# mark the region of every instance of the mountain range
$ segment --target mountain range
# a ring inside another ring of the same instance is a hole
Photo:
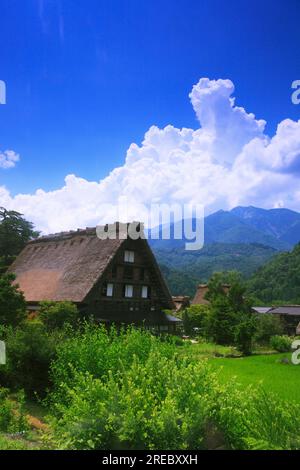
[[[181,294],[192,295],[196,288],[197,283],[207,281],[214,271],[238,270],[247,278],[272,257],[279,252],[291,250],[300,240],[300,213],[291,210],[282,208],[267,210],[251,206],[247,207],[240,206],[228,211],[221,210],[206,217],[204,221],[204,247],[198,251],[185,251],[185,239],[179,240],[172,238],[168,240],[148,240],[156,256],[169,285],[171,292],[177,295]],[[174,230],[175,224],[182,224],[182,220],[171,225],[171,235]],[[161,233],[163,227],[158,227],[157,231]]]

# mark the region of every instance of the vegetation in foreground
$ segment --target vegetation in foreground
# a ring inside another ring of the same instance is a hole
[[[270,387],[248,386],[237,373],[237,379],[231,378],[235,374],[234,365],[257,357],[238,359],[221,359],[207,360],[191,354],[192,349],[199,345],[186,343],[180,344],[171,337],[165,337],[163,341],[147,332],[129,328],[118,333],[114,328],[110,332],[91,324],[87,324],[76,330],[70,329],[56,344],[54,356],[51,364],[48,391],[44,391],[44,403],[48,408],[47,428],[41,430],[43,439],[33,443],[22,412],[15,413],[10,405],[0,408],[1,435],[0,444],[3,448],[41,447],[63,449],[203,449],[209,448],[244,449],[262,448],[267,449],[300,449],[300,442],[297,434],[300,423],[300,406],[292,401],[285,401],[270,392]],[[22,439],[12,439],[10,428],[22,433]],[[285,372],[294,367],[294,381],[298,371],[297,367],[280,364]],[[223,375],[228,363],[228,375]],[[224,362],[224,369],[216,367]],[[10,399],[5,391],[7,404]],[[282,374],[281,381],[288,380]],[[31,375],[38,373],[34,368]],[[262,369],[256,375],[266,372]],[[225,348],[224,353],[230,352]]]

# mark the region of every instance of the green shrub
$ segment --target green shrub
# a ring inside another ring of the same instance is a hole
[[[61,449],[196,449],[207,448],[207,429],[214,429],[219,436],[219,441],[229,449],[300,449],[298,431],[300,424],[300,406],[280,401],[259,389],[241,387],[235,380],[224,383],[219,381],[217,373],[213,371],[207,362],[176,354],[178,348],[144,332],[132,329],[124,330],[117,334],[114,329],[110,332],[87,325],[82,333],[78,332],[59,347],[58,356],[52,367],[54,389],[49,398],[52,409],[52,446]]]
[[[10,399],[7,389],[0,388],[0,431],[7,433],[15,433],[22,432],[28,429],[28,425],[23,411],[24,403],[24,394],[21,392],[19,392],[15,400]]]
[[[52,419],[55,447],[73,449],[179,449],[203,448],[206,424],[210,413],[210,407],[213,402],[210,397],[213,393],[214,375],[205,363],[191,364],[178,363],[175,359],[165,357],[162,352],[154,348],[149,354],[145,362],[134,356],[131,364],[128,368],[120,364],[120,374],[114,374],[111,370],[105,379],[94,378],[90,373],[75,372],[73,379],[72,386],[64,387],[64,392],[68,398],[66,403],[56,403],[55,410],[56,418]]]
[[[99,326],[89,323],[85,323],[82,331],[73,331],[72,335],[58,346],[57,353],[57,358],[51,367],[51,378],[54,385],[55,393],[59,395],[58,401],[67,399],[62,388],[65,385],[72,387],[74,376],[76,372],[89,373],[96,378],[106,379],[110,371],[114,374],[118,375],[123,368],[128,368],[132,363],[134,357],[136,357],[144,364],[150,352],[154,349],[159,349],[168,357],[172,357],[176,350],[175,346],[167,342],[163,342],[149,333],[143,330],[139,330],[131,327],[117,331],[113,326],[108,333],[104,326]]]
[[[181,337],[174,335],[164,334],[159,337],[162,342],[166,342],[175,346],[182,346],[186,343],[184,341]]]
[[[63,328],[67,324],[74,326],[78,320],[79,315],[77,307],[74,303],[68,301],[58,302],[45,301],[40,303],[39,314],[41,319],[45,325],[49,330],[59,329]]]
[[[205,335],[206,320],[210,310],[210,307],[207,305],[194,305],[185,309],[182,314],[183,325],[185,334],[189,335],[193,335],[200,334]]]
[[[257,325],[255,316],[251,314],[241,314],[238,322],[234,330],[234,338],[235,344],[239,351],[240,351],[245,355],[251,354],[253,346],[253,342],[255,334],[257,330]]]
[[[57,344],[59,341],[59,334],[49,334],[42,324],[36,321],[28,321],[16,329],[10,328],[5,329],[6,352],[7,364],[0,367],[0,379],[6,386],[16,390],[23,388],[31,397],[36,392],[42,395],[50,384],[49,372],[50,370],[50,362],[54,359]]]
[[[273,349],[279,352],[287,352],[291,351],[291,349],[292,339],[289,337],[285,335],[280,336],[278,335],[271,337],[270,341],[270,345],[272,348]]]
[[[255,340],[259,343],[268,344],[272,336],[283,335],[284,331],[284,326],[279,316],[277,316],[270,314],[261,314],[257,316],[257,331],[255,336]]]

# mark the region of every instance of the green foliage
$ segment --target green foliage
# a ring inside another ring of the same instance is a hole
[[[2,207],[0,209],[0,264],[3,270],[8,267],[29,240],[38,236],[38,232],[35,231],[32,223],[25,220],[20,213],[13,211],[9,211]]]
[[[207,448],[207,429],[214,429],[219,436],[218,444],[228,448],[249,449],[253,448],[274,449],[300,449],[298,432],[300,421],[300,406],[282,402],[260,389],[240,387],[234,379],[221,383],[217,374],[207,363],[183,354],[178,357],[176,346],[161,341],[145,332],[131,329],[122,331],[118,336],[113,329],[110,333],[87,325],[83,332],[76,332],[74,338],[69,339],[59,347],[58,356],[52,367],[54,389],[50,396],[53,414],[50,421],[52,430],[51,443],[54,448],[65,449],[198,449]]]
[[[21,392],[19,392],[15,400],[9,399],[9,393],[7,389],[0,388],[0,431],[7,433],[15,433],[22,432],[28,429],[28,425],[24,413],[24,394]]]
[[[237,323],[234,330],[234,338],[236,347],[245,355],[251,354],[253,347],[253,341],[257,331],[257,325],[256,316],[249,314],[242,314]]]
[[[6,436],[4,436],[0,434],[0,449],[1,451],[14,450],[26,450],[33,449],[32,445],[29,447],[27,443],[25,441],[17,439],[10,438]]]
[[[215,299],[211,307],[211,310],[207,320],[207,336],[212,338],[215,343],[223,345],[230,345],[234,344],[234,334],[235,328],[237,321],[237,317],[235,313],[231,308],[226,297],[219,296],[219,297]]]
[[[46,388],[50,385],[49,372],[51,362],[55,356],[56,347],[60,339],[60,335],[47,332],[45,328],[40,322],[32,321],[27,321],[22,326],[15,328],[8,328],[1,334],[6,343],[6,348],[7,364],[0,367],[0,378],[2,383],[9,387],[16,389],[23,388],[31,397],[36,391],[39,395],[45,393]]]
[[[59,415],[52,423],[54,428],[56,444],[59,448],[86,449],[187,449],[202,447],[205,425],[209,411],[213,380],[208,368],[203,364],[179,366],[174,359],[164,357],[160,350],[151,351],[143,364],[136,356],[129,367],[125,369],[120,364],[121,374],[116,377],[110,370],[105,381],[82,373],[75,375],[73,387],[66,390],[69,400],[68,405],[58,407]]]
[[[174,351],[175,346],[166,341],[162,341],[156,338],[149,333],[143,330],[138,330],[133,328],[123,329],[118,332],[113,326],[108,333],[104,326],[99,326],[89,323],[85,323],[83,330],[75,330],[65,341],[58,345],[57,352],[57,359],[51,367],[51,375],[55,390],[54,399],[59,394],[59,401],[65,399],[63,387],[65,385],[71,387],[73,383],[75,373],[80,372],[84,373],[88,372],[93,376],[103,379],[107,378],[109,370],[114,374],[118,374],[120,369],[120,363],[126,370],[130,365],[135,355],[143,363],[149,355],[149,352],[159,346],[166,356],[171,357]]]
[[[257,271],[249,281],[248,284],[248,292],[254,295],[264,303],[274,303],[274,301],[280,301],[283,303],[289,303],[300,304],[300,243],[290,252],[282,253],[278,255]]]
[[[291,351],[292,340],[289,336],[283,335],[281,336],[277,335],[270,338],[270,346],[275,350],[279,352],[287,352]]]
[[[67,301],[57,302],[45,301],[40,303],[39,308],[39,316],[47,328],[47,329],[52,330],[59,328],[59,329],[63,328],[65,324],[75,325],[78,320],[79,316],[78,310],[76,305],[71,302]]]
[[[296,450],[300,449],[300,439],[298,430],[300,423],[300,408],[298,404],[288,403],[280,400],[271,394],[265,392],[264,389],[249,387],[245,389],[240,388],[234,380],[232,380],[221,388],[217,400],[215,414],[215,420],[225,436],[227,443],[231,448],[236,449],[285,450],[289,449]]]
[[[255,337],[255,340],[260,343],[267,344],[269,343],[272,336],[278,335],[282,335],[284,331],[284,326],[279,316],[277,316],[270,314],[261,314],[256,317],[257,319],[257,329]]]
[[[10,325],[15,326],[21,322],[26,318],[26,303],[23,294],[13,282],[15,278],[13,274],[2,274],[0,277],[0,325]]]
[[[209,314],[210,308],[208,305],[193,305],[190,307],[185,309],[182,314],[182,317],[185,334],[190,335],[205,335],[205,329],[207,318]]]
[[[224,273],[215,273],[212,277],[208,284],[208,291],[205,298],[210,301],[211,307],[210,313],[207,317],[206,324],[207,335],[211,337],[217,344],[226,345],[235,344],[242,353],[246,354],[250,354],[252,350],[253,341],[256,331],[256,318],[251,312],[251,299],[245,295],[245,287],[242,283],[238,273],[227,273],[225,278]],[[229,282],[228,287],[224,287],[224,281]]]

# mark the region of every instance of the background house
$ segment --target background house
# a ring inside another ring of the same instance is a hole
[[[205,297],[205,296],[208,291],[208,284],[199,284],[197,288],[196,294],[191,302],[192,305],[197,305],[202,304],[207,305],[210,303]],[[230,285],[228,284],[223,284],[222,287],[225,293],[227,294],[230,288]]]
[[[272,307],[253,307],[253,311],[260,314],[270,314],[279,316],[283,322],[285,326],[287,334],[293,335],[300,334],[300,305],[282,305],[284,306]]]

